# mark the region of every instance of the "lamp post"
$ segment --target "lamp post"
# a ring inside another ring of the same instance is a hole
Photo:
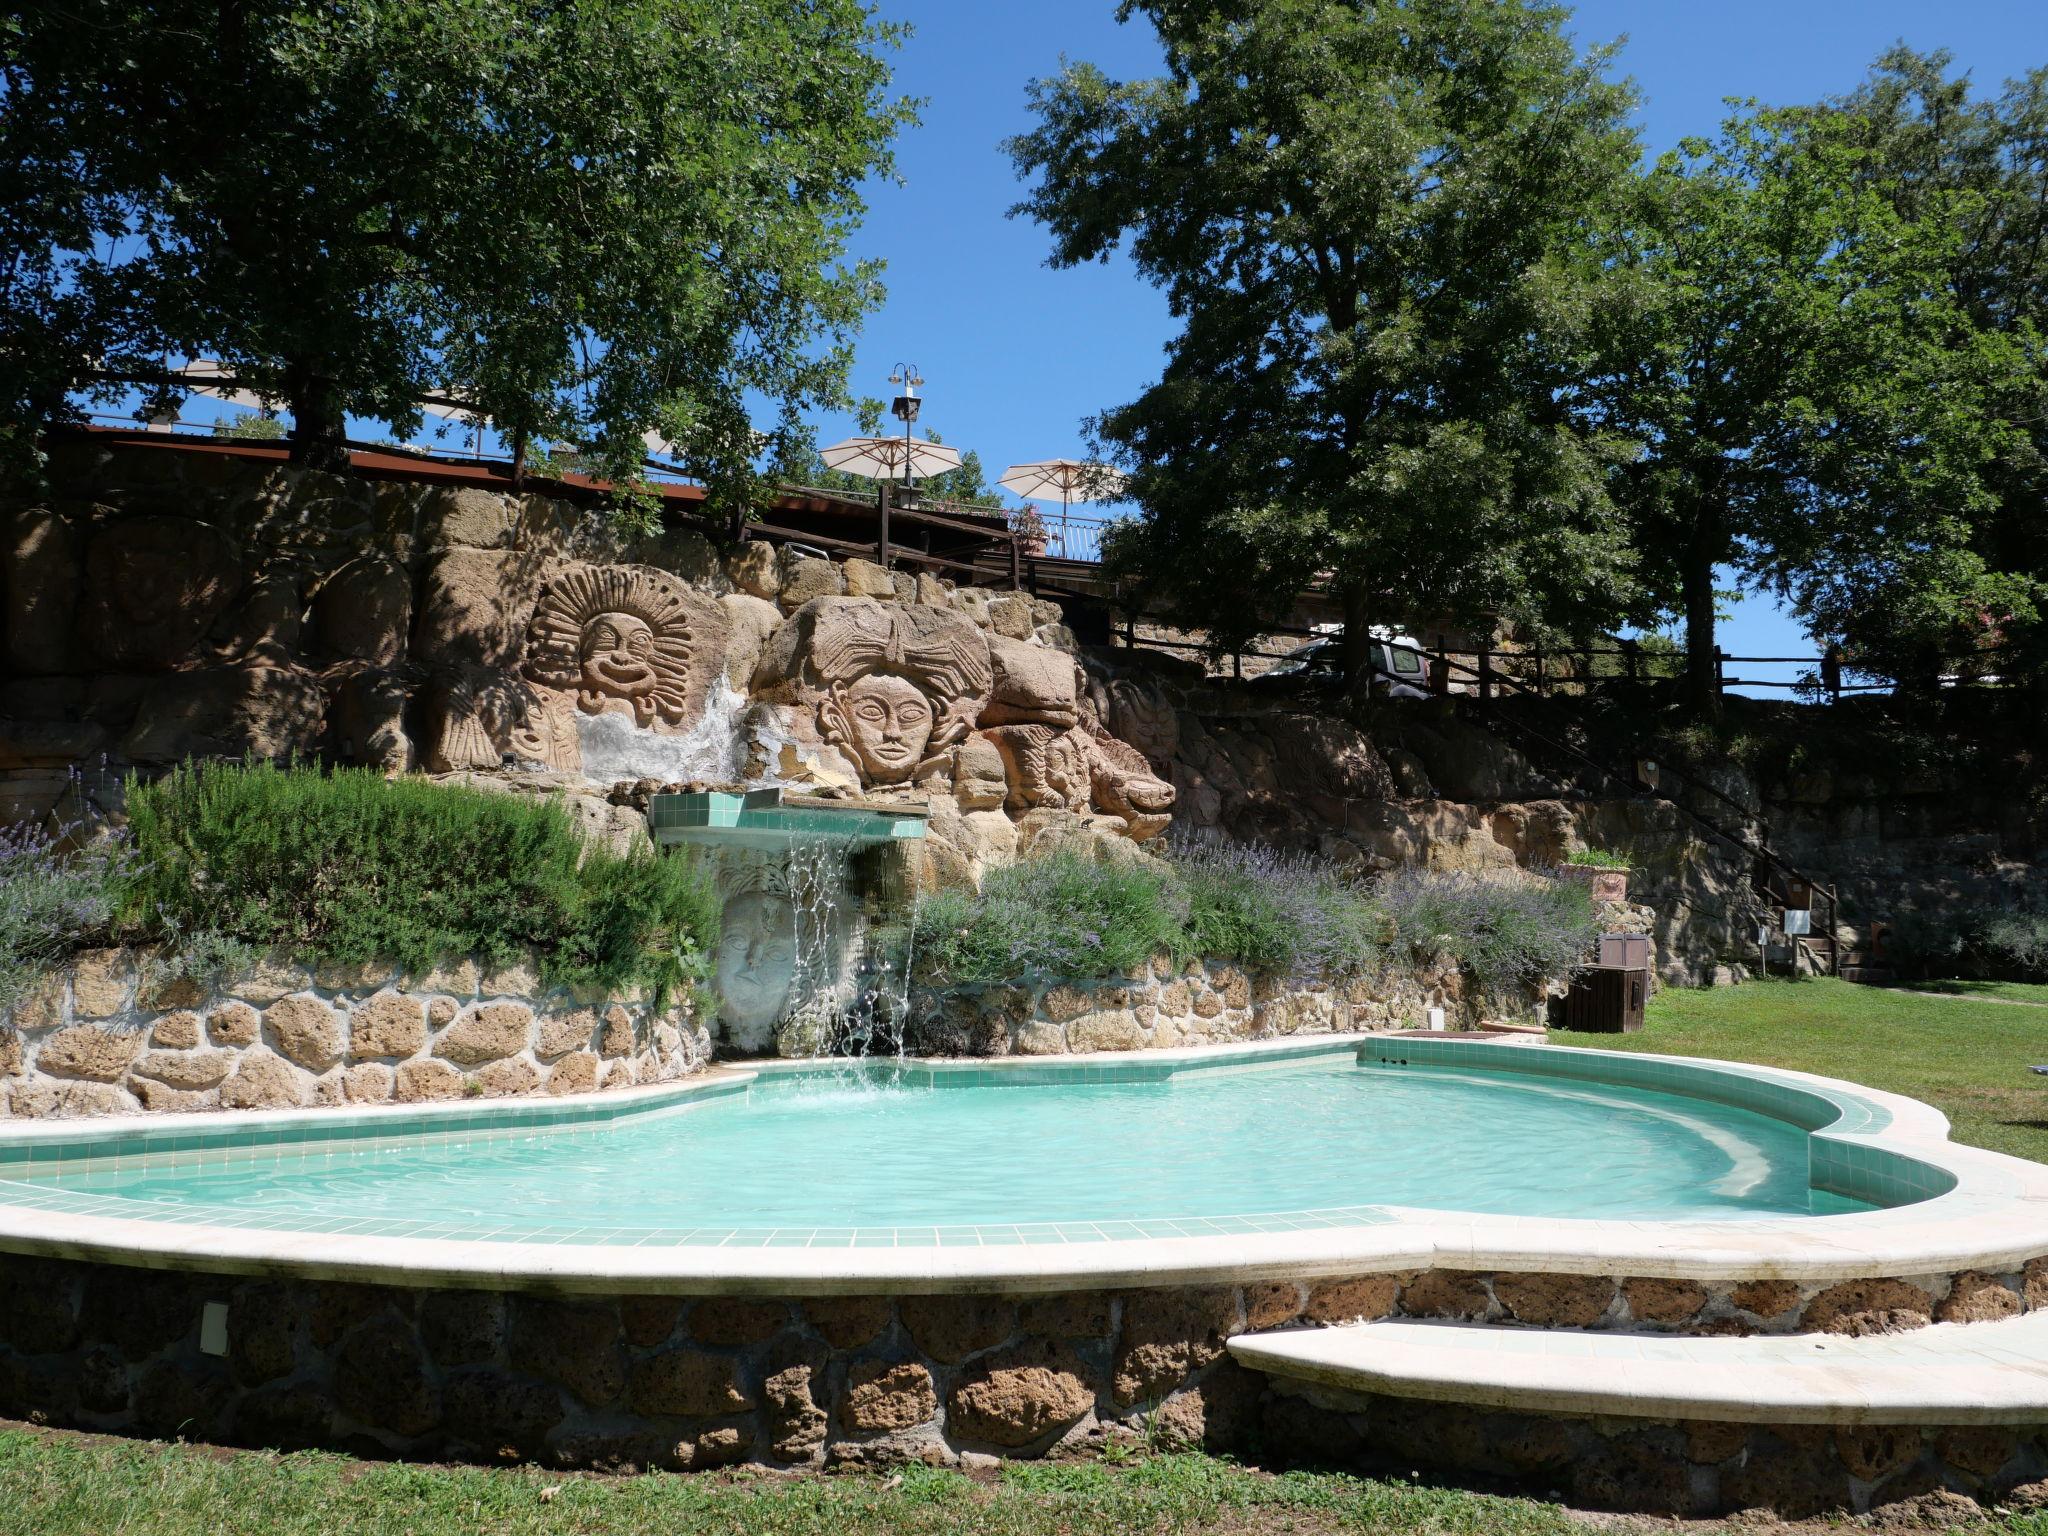
[[[888,379],[899,391],[892,403],[891,414],[903,423],[903,483],[907,502],[910,485],[911,430],[919,414],[921,403],[916,391],[925,381],[913,363],[899,363]],[[890,497],[888,482],[883,480],[878,483],[878,563],[886,570],[892,565],[889,532]]]

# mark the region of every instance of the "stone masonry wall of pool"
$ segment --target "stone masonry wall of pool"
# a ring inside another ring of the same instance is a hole
[[[526,1095],[557,1096],[677,1080],[702,1069],[710,1054],[709,1038],[684,1005],[661,1008],[639,991],[608,995],[545,987],[531,958],[493,967],[465,957],[410,976],[393,962],[315,969],[275,956],[215,987],[186,978],[157,980],[147,951],[107,949],[84,952],[46,976],[0,1027],[0,1078],[6,1118],[106,1116],[143,1111],[247,1110]]]
[[[1763,1104],[1810,1131],[1815,1182],[1893,1192],[1887,1209],[1772,1221],[1616,1222],[1402,1210],[1350,1227],[1007,1246],[769,1247],[466,1243],[359,1234],[158,1224],[27,1199],[21,1171],[71,1152],[106,1157],[195,1128],[192,1119],[19,1125],[0,1142],[0,1411],[54,1423],[265,1445],[324,1445],[387,1454],[539,1459],[566,1467],[878,1464],[1075,1453],[1124,1437],[1401,1470],[1428,1467],[1561,1489],[1583,1504],[1697,1514],[1762,1505],[1787,1515],[1865,1506],[1945,1488],[1989,1499],[2048,1474],[2044,1423],[1868,1424],[1846,1403],[1839,1423],[1736,1423],[1498,1410],[1301,1386],[1234,1363],[1231,1337],[1394,1316],[1454,1318],[1506,1328],[1835,1337],[1922,1327],[1971,1338],[2048,1304],[2048,1171],[1947,1143],[1941,1117],[1911,1101],[1789,1073],[1535,1047],[1383,1036],[1026,1062],[930,1063],[929,1074],[1183,1071],[1189,1062],[1351,1049],[1367,1071],[1399,1072],[1436,1057],[1598,1081],[1649,1078],[1703,1097]],[[329,1136],[339,1123],[478,1128],[525,1115],[620,1115],[682,1095],[729,1093],[745,1073],[548,1105],[470,1103],[243,1116],[209,1125],[265,1135]]]

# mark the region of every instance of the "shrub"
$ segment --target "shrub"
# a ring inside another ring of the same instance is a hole
[[[912,936],[912,964],[919,978],[942,982],[995,982],[1032,972],[1077,977],[1107,977],[1136,969],[1157,953],[1188,953],[1185,918],[1170,880],[1158,870],[1136,862],[1092,862],[1069,849],[990,871],[979,895],[948,889],[925,898],[918,909]]]
[[[126,841],[116,838],[73,849],[74,828],[64,828],[52,833],[24,823],[0,828],[0,1016],[9,1013],[42,972],[62,960],[71,949],[107,934],[117,906],[119,882],[132,864]]]
[[[1981,927],[1980,946],[1994,964],[2013,969],[2025,975],[2037,975],[2048,970],[2048,912],[2020,910],[1997,913],[1986,918]]]
[[[1310,854],[1283,852],[1260,844],[1177,842],[1170,852],[1187,911],[1188,948],[1206,958],[1229,959],[1260,975],[1332,979],[1371,974],[1381,968],[1383,942],[1391,933],[1383,910],[1333,863]]]
[[[531,949],[540,955],[548,980],[571,984],[615,985],[634,980],[669,986],[702,979],[716,941],[717,905],[707,874],[691,860],[584,848],[565,809],[553,801],[408,780],[388,781],[372,771],[253,766],[185,767],[152,784],[130,783],[129,815],[140,866],[126,887],[121,914],[147,935],[203,934],[258,947],[277,946],[314,961],[353,964],[386,957],[414,970],[459,953],[502,964]]]
[[[1419,960],[1439,951],[1448,952],[1486,989],[1497,993],[1580,968],[1600,929],[1586,889],[1577,883],[1521,877],[1497,878],[1406,869],[1389,877],[1377,890],[1402,944]]]
[[[1584,848],[1567,853],[1564,862],[1569,866],[1607,871],[1627,871],[1633,867],[1629,858],[1625,855],[1598,848]]]

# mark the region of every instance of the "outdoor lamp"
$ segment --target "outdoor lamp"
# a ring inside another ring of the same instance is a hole
[[[889,382],[898,385],[902,391],[892,401],[891,414],[907,426],[918,419],[921,401],[915,392],[925,381],[912,364],[899,364],[889,378]]]

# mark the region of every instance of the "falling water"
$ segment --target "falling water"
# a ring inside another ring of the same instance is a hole
[[[916,905],[913,897],[907,932],[898,929],[854,895],[847,845],[823,840],[801,840],[791,846],[788,858],[788,887],[792,914],[794,962],[790,1010],[777,1035],[783,1053],[847,1060],[902,1057],[905,1051]]]

